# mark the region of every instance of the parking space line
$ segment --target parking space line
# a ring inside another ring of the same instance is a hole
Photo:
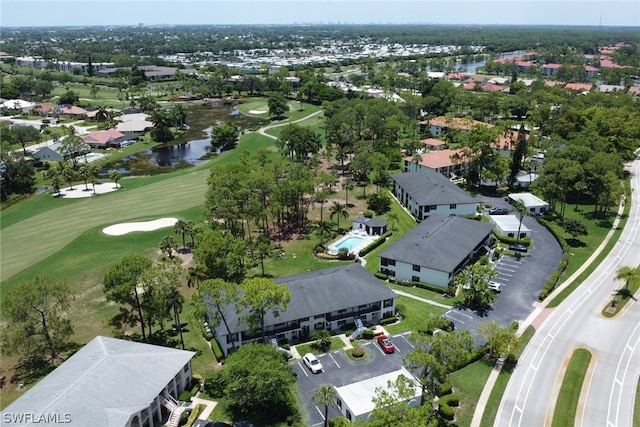
[[[302,362],[297,362],[297,363],[302,371],[305,375],[305,376],[309,377],[308,372],[307,374],[305,367],[304,369],[301,363]]]
[[[338,368],[341,368],[339,364],[336,361],[331,354],[328,354],[328,355],[333,361]]]
[[[469,319],[473,319],[473,317],[464,313],[457,311],[450,310],[445,314],[453,313],[461,315],[468,318]]]
[[[324,422],[325,418],[322,412],[318,407],[319,406],[315,405],[314,406],[320,415]]]
[[[405,335],[409,334],[407,333],[403,334],[402,333],[401,338],[402,338],[412,347],[410,348],[415,348],[415,346],[407,339]]]

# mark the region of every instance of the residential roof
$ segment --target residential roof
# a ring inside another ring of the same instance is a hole
[[[391,245],[379,253],[379,257],[391,259],[432,269],[452,273],[457,266],[461,264],[478,245],[487,239],[492,232],[493,225],[479,221],[453,216],[430,216]]]
[[[505,88],[502,86],[494,84],[487,84],[483,86],[482,85],[482,90],[486,92],[491,92],[504,91]]]
[[[423,121],[420,123],[422,124],[447,128],[469,130],[475,126],[482,126],[493,129],[494,125],[479,121],[466,118],[452,117],[439,116],[429,120]]]
[[[275,318],[270,311],[265,317],[265,326],[288,322],[349,308],[377,301],[396,298],[396,294],[361,265],[356,263],[347,265],[298,274],[274,279],[276,283],[286,285],[291,293],[291,298],[286,310],[280,312],[279,316]],[[235,306],[229,306],[223,311],[232,334],[248,330],[244,323],[240,322],[240,317],[247,316],[247,313],[236,314]],[[221,324],[216,327],[216,336],[222,336],[227,335],[226,327]]]
[[[125,135],[113,128],[107,130],[91,131],[87,135],[83,137],[84,142],[90,144],[95,144],[104,145],[120,138],[124,137]]]
[[[61,112],[62,114],[73,115],[83,115],[87,113],[87,111],[83,108],[73,105],[70,106],[61,108]]]
[[[403,367],[398,370],[336,388],[338,394],[343,403],[345,403],[355,417],[372,412],[376,408],[373,399],[377,393],[378,389],[388,390],[389,382],[395,382],[401,374],[414,382],[413,391],[413,399],[418,398],[421,394],[421,389],[415,378],[407,369]]]
[[[2,419],[6,419],[4,414],[59,414],[61,418],[66,414],[70,414],[72,425],[100,427],[105,426],[125,425],[133,412],[149,407],[150,403],[191,359],[196,354],[193,352],[101,336],[97,336],[3,411]],[[11,425],[38,426],[38,423],[25,422]]]
[[[365,224],[368,226],[373,227],[383,227],[388,225],[388,223],[385,219],[378,218],[356,217],[353,221],[353,222]]]
[[[436,147],[446,145],[446,142],[438,139],[432,138],[429,138],[419,141],[423,144],[427,146]]]
[[[148,129],[154,126],[153,122],[148,121],[144,120],[133,120],[120,123],[116,126],[116,130],[123,132],[143,132]]]
[[[429,169],[422,169],[421,171],[415,172],[410,172],[392,175],[392,179],[401,187],[421,206],[426,206],[448,204],[462,204],[477,203],[474,199],[456,185],[450,182],[448,178],[436,171]]]
[[[542,66],[542,68],[553,69],[559,69],[562,65],[563,64],[551,63],[550,64],[546,64]]]
[[[578,83],[567,83],[564,88],[577,91],[589,91],[591,90],[593,86],[592,84]]]
[[[519,219],[514,215],[490,215],[489,217],[492,222],[498,226],[503,230],[508,231],[517,231],[519,227],[521,232],[530,232],[531,230],[525,225],[520,223]]]
[[[548,203],[541,199],[531,193],[511,193],[507,196],[513,200],[518,200],[522,202],[527,208],[533,207],[544,206],[549,206]]]
[[[460,159],[461,159],[463,153],[463,149],[443,149],[441,150],[436,150],[423,153],[419,162],[420,165],[429,168],[434,169],[451,166],[462,163]],[[413,162],[413,156],[408,156],[403,159],[409,162]]]

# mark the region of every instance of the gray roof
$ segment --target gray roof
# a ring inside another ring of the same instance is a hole
[[[450,182],[448,178],[436,171],[424,167],[421,171],[396,174],[392,175],[392,179],[412,198],[421,206],[425,206],[449,204],[468,204],[477,203],[475,199],[470,196],[456,185]]]
[[[365,224],[370,227],[383,227],[388,225],[388,222],[386,220],[379,218],[378,218],[357,217],[353,219],[353,222]]]
[[[137,411],[148,407],[153,400],[188,362],[196,354],[193,352],[106,337],[97,336],[3,411],[1,417],[4,421],[6,414],[32,413],[36,415],[45,414],[58,414],[64,423],[64,414],[70,414],[71,424],[33,423],[29,422],[10,424],[17,426],[60,425],[87,426],[124,426],[131,415]]]
[[[264,320],[266,326],[287,322],[371,303],[397,297],[398,295],[358,263],[320,270],[274,279],[276,283],[286,285],[291,293],[291,298],[286,310],[276,318],[269,312]],[[244,323],[238,319],[248,313],[236,314],[234,307],[230,306],[225,311],[225,317],[232,333],[242,332],[248,329]],[[227,330],[222,323],[216,327],[216,336],[222,336],[227,335]]]
[[[386,258],[410,264],[418,265],[439,271],[452,272],[471,252],[476,246],[488,238],[493,229],[493,225],[479,221],[453,216],[430,216],[379,254],[380,258]]]

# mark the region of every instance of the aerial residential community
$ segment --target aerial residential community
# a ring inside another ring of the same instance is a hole
[[[470,25],[384,23],[233,25],[144,24],[135,4],[121,22],[83,21],[81,15],[45,25],[35,13],[31,26],[18,19],[16,2],[6,2],[0,42],[0,348],[0,424],[10,426],[220,427],[225,426],[536,426],[545,425],[634,426],[640,419],[640,210],[640,21],[604,25],[546,22]]]

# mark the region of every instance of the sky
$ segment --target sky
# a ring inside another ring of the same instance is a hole
[[[256,0],[15,0],[0,0],[0,27],[61,26],[180,25],[299,24],[388,24],[541,25],[640,26],[640,0],[563,0],[557,1],[535,0],[503,0],[499,1],[471,0],[301,0],[292,1]]]

